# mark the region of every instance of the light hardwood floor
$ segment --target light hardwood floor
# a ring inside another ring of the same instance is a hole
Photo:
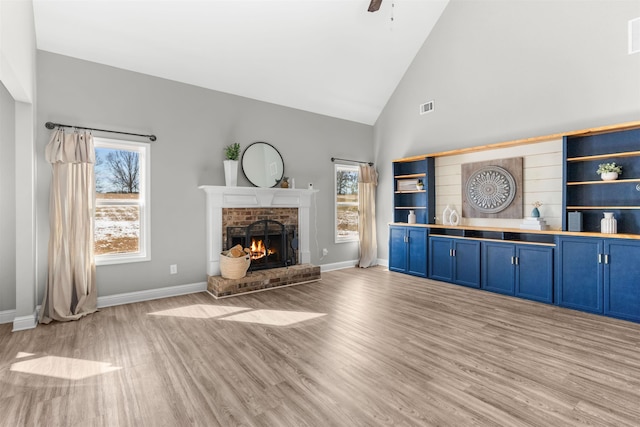
[[[219,300],[204,293],[109,308],[75,322],[39,326],[34,330],[10,333],[11,325],[0,325],[0,426],[366,426],[389,425],[414,426],[572,426],[577,425],[640,426],[640,325],[389,272],[380,267],[366,270],[350,269],[325,273],[321,282]]]

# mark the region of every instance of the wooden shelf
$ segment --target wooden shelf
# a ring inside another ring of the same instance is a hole
[[[570,210],[635,210],[640,209],[640,206],[567,206],[567,211]]]
[[[481,151],[511,147],[561,139],[564,137],[569,137],[595,135],[615,131],[627,130],[640,128],[640,121],[632,121],[625,123],[595,127],[535,137],[502,142],[447,151],[419,155],[393,160],[393,162],[407,162],[423,160],[426,157],[441,157],[480,152]]]
[[[402,179],[417,178],[421,178],[426,176],[426,174],[424,173],[415,173],[417,174],[398,175],[393,178],[398,179]]]
[[[423,193],[427,191],[423,190],[419,190],[415,189],[417,190],[399,190],[394,192],[397,194],[401,194],[418,193]]]
[[[626,157],[635,157],[640,156],[640,151],[631,151],[629,152],[624,152],[612,153],[597,155],[593,155],[577,157],[567,158],[567,162],[586,161],[599,160],[604,159]]]
[[[620,184],[629,183],[640,182],[640,178],[635,178],[633,179],[627,179],[607,181],[600,180],[598,181],[582,181],[568,182],[565,184],[570,185],[588,185],[611,184]]]

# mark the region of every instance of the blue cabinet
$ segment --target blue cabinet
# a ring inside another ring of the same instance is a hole
[[[634,321],[640,321],[640,242],[634,240],[570,237],[560,237],[558,248],[558,281],[557,300],[559,305]]]
[[[603,304],[604,314],[615,317],[640,322],[640,242],[617,239],[605,239],[604,244],[604,295]]]
[[[427,269],[427,229],[422,227],[398,226],[389,226],[389,270],[413,275],[422,277],[426,277]]]
[[[446,281],[457,284],[476,288],[480,288],[480,242],[475,240],[471,240],[442,237],[429,237],[429,278],[436,280]]]
[[[556,301],[559,305],[570,308],[597,313],[603,313],[603,276],[604,266],[603,262],[604,241],[599,239],[576,237],[560,237],[558,241],[557,252],[558,259]]]
[[[482,288],[491,291],[547,303],[551,303],[553,298],[553,248],[548,246],[497,242],[483,242],[481,247],[482,259]]]

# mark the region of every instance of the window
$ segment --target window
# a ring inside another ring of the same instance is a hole
[[[358,189],[358,183],[359,167],[353,166],[335,164],[335,204],[336,208],[335,213],[335,227],[336,231],[335,238],[335,243],[358,241],[359,237],[358,232],[358,223],[359,219],[358,208],[359,204]]]
[[[145,143],[98,138],[94,138],[96,156],[95,171],[96,197],[94,220],[94,246],[97,265],[103,265],[150,260],[149,217],[149,145]]]

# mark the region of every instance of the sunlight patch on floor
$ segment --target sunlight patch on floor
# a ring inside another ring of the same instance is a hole
[[[288,326],[297,323],[324,316],[327,314],[325,313],[304,312],[290,311],[268,310],[258,309],[229,316],[219,319],[225,321],[232,321],[250,323],[256,323],[274,326]]]
[[[114,367],[109,363],[53,356],[47,356],[15,363],[9,369],[14,372],[18,372],[71,380],[81,380],[93,376],[107,373],[123,369],[120,367]]]
[[[162,316],[167,316],[205,319],[228,315],[242,311],[250,310],[250,308],[245,307],[223,306],[219,306],[200,304],[186,306],[152,313],[148,313],[149,315]]]
[[[16,359],[21,358],[30,357],[35,355],[31,353],[22,352],[18,352],[16,356]]]

